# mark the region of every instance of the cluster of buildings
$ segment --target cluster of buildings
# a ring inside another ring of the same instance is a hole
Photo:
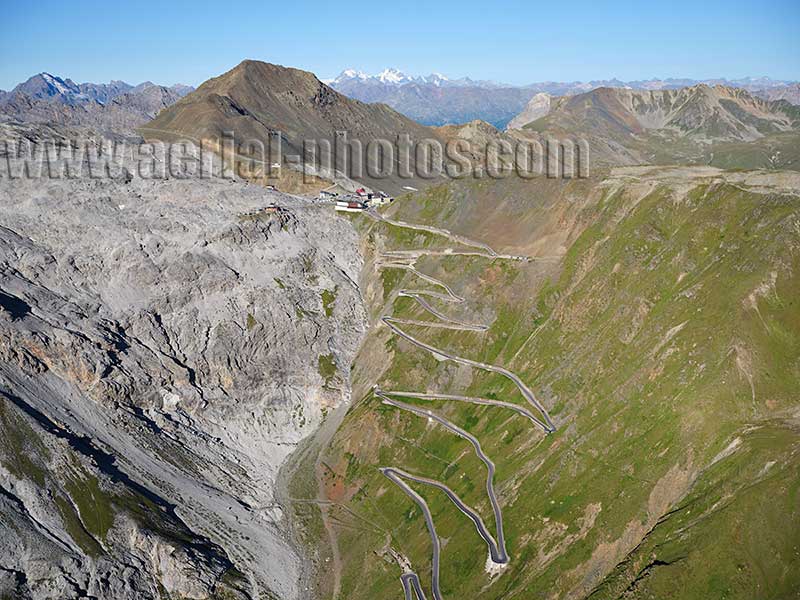
[[[335,202],[335,210],[342,212],[360,212],[370,208],[379,206],[390,203],[394,200],[384,193],[380,192],[375,193],[369,192],[364,188],[359,188],[353,193],[339,193],[328,190],[322,190],[319,194],[319,199],[322,200]]]

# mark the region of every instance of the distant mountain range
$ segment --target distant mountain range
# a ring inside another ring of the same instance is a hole
[[[164,108],[169,106],[195,88],[180,83],[169,87],[160,86],[148,81],[134,86],[122,81],[112,81],[108,83],[88,83],[76,84],[70,78],[66,79],[45,72],[35,75],[8,92],[0,91],[0,121],[47,122],[81,126],[99,129],[132,132],[134,128],[152,119]]]
[[[785,100],[791,104],[800,105],[800,83],[794,83],[792,84],[777,86],[754,91],[754,93],[759,96],[769,100]]]
[[[699,84],[679,89],[639,90],[604,87],[581,94],[559,97],[538,94],[511,124],[522,135],[540,136],[544,139],[583,139],[588,141],[593,164],[621,165],[677,163],[682,164],[713,164],[724,167],[769,168],[797,169],[800,165],[800,108],[783,99],[767,100],[745,89],[727,86]]]
[[[438,73],[414,77],[392,68],[373,76],[349,68],[327,85],[310,73],[257,61],[245,61],[232,70],[203,84],[198,90],[186,85],[159,86],[147,81],[135,86],[122,81],[80,84],[48,73],[37,74],[8,92],[0,92],[0,121],[45,123],[127,134],[142,132],[152,138],[186,136],[197,139],[218,138],[223,131],[235,131],[238,139],[267,140],[279,130],[283,136],[282,158],[303,155],[303,139],[332,140],[337,130],[367,142],[376,138],[395,139],[398,133],[409,133],[413,139],[465,137],[481,141],[500,134],[475,121],[483,121],[500,130],[515,130],[514,136],[578,136],[590,142],[594,164],[710,163],[722,166],[740,166],[775,168],[800,168],[800,154],[797,149],[800,112],[800,84],[766,78],[751,78],[727,81],[728,85],[699,83],[684,78],[628,82],[618,80],[564,83],[548,82],[516,87],[465,78],[451,79]],[[399,182],[360,179],[368,185],[398,190]],[[283,190],[298,184],[296,172],[290,181],[278,181]],[[339,175],[318,173],[324,179],[339,179]]]
[[[489,81],[475,81],[468,78],[452,79],[437,73],[426,76],[409,76],[395,69],[387,69],[377,75],[372,76],[349,68],[334,79],[326,81],[331,87],[351,98],[370,103],[383,103],[422,124],[437,126],[464,123],[479,119],[502,129],[511,119],[522,110],[532,95],[531,91],[525,88],[507,86]]]
[[[409,75],[395,68],[387,68],[377,75],[371,75],[355,69],[347,69],[343,71],[335,78],[321,80],[332,87],[344,86],[349,83],[371,85],[399,86],[412,83],[433,85],[437,87],[479,87],[491,89],[493,88],[512,87],[504,84],[486,80],[473,80],[467,77],[452,79],[440,73],[432,73],[426,76],[419,76]]]
[[[624,88],[653,91],[684,88],[702,84],[710,86],[720,85],[748,90],[754,95],[769,100],[783,99],[790,103],[800,105],[800,83],[761,77],[699,80],[675,78],[624,81],[617,79],[563,82],[546,81],[517,86],[496,81],[472,79],[468,77],[454,78],[435,72],[428,75],[410,75],[395,68],[388,68],[373,75],[354,69],[346,69],[334,78],[321,81],[350,98],[369,103],[383,103],[421,124],[436,126],[467,123],[477,119],[485,121],[502,130],[524,110],[533,96],[542,92],[554,97],[581,94],[600,88]],[[146,122],[194,89],[187,85],[158,86],[149,81],[135,85],[116,80],[108,83],[80,83],[48,73],[39,73],[8,92],[0,90],[0,120],[35,121],[75,124],[105,128],[125,128],[130,130]]]
[[[752,77],[730,80],[724,78],[704,80],[676,78],[624,81],[617,79],[564,82],[545,81],[518,86],[491,81],[483,81],[466,78],[452,79],[438,73],[425,76],[408,75],[394,68],[388,68],[375,76],[354,69],[347,69],[334,79],[325,80],[331,87],[352,98],[367,102],[382,102],[420,123],[436,126],[463,123],[476,119],[484,120],[499,128],[504,128],[526,105],[535,94],[543,92],[553,96],[562,96],[580,94],[603,87],[642,90],[656,90],[677,89],[703,84],[710,86],[720,85],[745,89],[767,99],[784,99],[795,104],[800,104],[800,86],[795,82],[771,79],[766,77]]]

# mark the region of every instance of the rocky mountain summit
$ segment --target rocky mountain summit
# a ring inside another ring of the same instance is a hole
[[[138,129],[145,138],[166,141],[186,139],[201,143],[218,143],[226,132],[233,132],[235,139],[249,146],[238,151],[242,156],[257,142],[274,155],[267,160],[306,170],[330,180],[338,179],[336,171],[376,188],[391,192],[399,190],[410,182],[400,180],[396,168],[386,177],[373,177],[371,173],[382,172],[375,154],[364,151],[360,158],[348,160],[346,156],[335,152],[337,132],[346,132],[348,141],[358,140],[364,149],[375,140],[397,141],[399,135],[406,135],[416,142],[432,136],[432,131],[383,104],[367,104],[349,98],[321,82],[313,73],[254,60],[246,60],[229,71],[204,83],[196,90],[158,115],[156,119]],[[306,144],[309,140],[318,143],[318,164],[302,163],[307,153]],[[358,165],[361,175],[357,177],[348,165]],[[274,148],[278,140],[281,147]],[[265,159],[256,155],[257,161]]]
[[[301,598],[301,560],[287,537],[276,479],[283,461],[326,414],[348,398],[348,368],[364,329],[364,312],[356,284],[361,262],[350,225],[309,202],[231,180],[59,179],[0,179],[0,188],[0,460],[0,597],[43,599],[96,598],[134,599],[147,598]]]
[[[796,142],[800,126],[800,110],[784,100],[769,101],[738,88],[701,85],[673,90],[644,91],[614,88],[599,88],[588,93],[551,99],[548,110],[521,114],[514,121],[515,127],[547,136],[581,138],[589,141],[595,164],[627,165],[655,163],[686,164],[706,164],[724,160],[720,166],[743,168],[799,168]]]
[[[507,129],[520,129],[529,123],[547,115],[550,109],[551,98],[549,94],[541,92],[532,97],[522,112],[512,119],[507,125]]]
[[[131,132],[138,126],[154,118],[160,111],[174,103],[194,88],[180,84],[169,87],[160,86],[147,82],[134,86],[121,81],[112,81],[107,84],[85,83],[81,84],[46,73],[40,73],[19,84],[11,91],[0,94],[0,121],[53,123],[61,125],[88,127],[102,131]]]

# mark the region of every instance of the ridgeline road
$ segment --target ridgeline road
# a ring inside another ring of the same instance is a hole
[[[511,380],[523,396],[540,414],[541,419],[527,409],[509,402],[449,394],[389,391],[384,392],[376,385],[373,392],[383,403],[438,423],[472,445],[477,456],[487,468],[486,491],[492,506],[495,520],[497,541],[492,537],[480,516],[470,508],[446,485],[435,480],[413,475],[394,467],[381,467],[380,471],[416,503],[423,513],[433,546],[431,585],[434,600],[442,600],[439,582],[440,570],[441,543],[436,533],[433,517],[425,500],[408,485],[405,480],[434,487],[444,492],[457,508],[472,521],[488,548],[490,561],[496,565],[507,565],[510,559],[505,546],[502,511],[494,491],[495,464],[484,453],[478,439],[466,431],[432,411],[392,399],[390,395],[429,400],[452,400],[509,409],[528,419],[547,434],[556,430],[547,411],[520,377],[505,368],[458,356],[421,341],[402,330],[397,324],[482,332],[488,330],[488,325],[467,323],[445,315],[430,304],[423,296],[454,304],[462,304],[466,300],[454,292],[446,283],[418,271],[414,265],[417,259],[426,255],[446,256],[451,255],[481,256],[492,259],[504,259],[528,261],[533,258],[499,254],[486,244],[476,242],[437,227],[410,224],[385,218],[373,210],[366,213],[374,219],[396,226],[442,235],[464,246],[478,248],[486,252],[462,252],[449,249],[439,250],[388,251],[381,254],[375,265],[378,269],[401,269],[411,272],[420,279],[443,289],[445,293],[427,290],[400,289],[395,296],[413,298],[419,306],[442,322],[438,322],[399,318],[385,315],[380,319],[393,333],[442,360],[447,360],[499,374]],[[401,579],[406,600],[412,600],[412,590],[417,600],[426,600],[417,574],[410,570],[410,565],[404,564]]]
[[[425,478],[418,477],[413,480],[437,487],[446,493],[458,508],[473,521],[479,534],[487,544],[492,561],[497,564],[506,564],[509,560],[505,544],[502,517],[502,512],[496,497],[493,484],[495,471],[495,465],[484,453],[478,440],[469,433],[447,420],[431,411],[391,399],[377,388],[373,393],[383,399],[383,403],[437,422],[453,433],[466,440],[472,445],[478,458],[484,463],[487,469],[487,474],[485,486],[487,494],[491,502],[495,520],[497,541],[490,535],[480,516],[473,510],[469,508],[444,484]]]

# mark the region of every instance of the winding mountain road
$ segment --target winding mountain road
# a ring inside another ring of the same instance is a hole
[[[412,298],[424,309],[448,325],[447,328],[459,329],[473,331],[488,331],[488,326],[481,324],[473,324],[464,322],[445,315],[432,306],[423,296],[437,298],[443,301],[458,304],[465,303],[465,299],[459,296],[444,282],[420,272],[411,264],[395,262],[384,262],[378,261],[375,266],[381,269],[390,268],[406,270],[423,280],[445,289],[446,294],[427,290],[402,289],[397,292],[397,296]],[[423,326],[440,327],[446,326],[432,322],[395,319],[399,322],[404,322],[408,324],[418,324]]]
[[[492,259],[531,260],[531,257],[498,254],[490,246],[433,226],[417,225],[389,219],[372,210],[366,213],[375,219],[395,226],[442,235],[461,245],[479,249],[484,252],[470,252],[450,250],[426,250],[386,251],[375,264],[378,269],[401,269],[411,272],[418,278],[442,289],[445,293],[428,290],[400,289],[396,296],[412,298],[426,311],[436,317],[440,322],[407,319],[384,315],[380,319],[393,333],[442,360],[446,360],[502,375],[512,381],[529,404],[539,413],[540,417],[524,407],[508,402],[460,395],[395,391],[384,391],[375,385],[374,393],[383,403],[438,423],[454,434],[466,440],[472,445],[476,455],[487,467],[486,492],[492,506],[496,528],[496,539],[491,535],[479,514],[463,502],[459,496],[442,482],[411,474],[395,467],[381,467],[380,471],[417,504],[424,516],[433,547],[431,589],[434,600],[442,600],[439,582],[441,546],[430,510],[425,500],[407,482],[431,486],[444,492],[457,508],[473,522],[478,533],[488,547],[490,560],[497,565],[507,564],[510,559],[505,546],[502,511],[494,490],[495,465],[483,451],[479,439],[433,411],[396,400],[389,396],[400,396],[428,400],[451,400],[508,409],[528,419],[547,434],[555,432],[555,427],[546,409],[519,376],[505,368],[462,357],[431,345],[418,339],[401,329],[398,324],[479,332],[488,331],[488,325],[467,323],[446,315],[431,305],[424,297],[434,298],[453,304],[465,303],[465,299],[457,294],[444,282],[418,271],[414,265],[417,259],[426,255],[444,256],[449,255],[481,256]],[[406,600],[426,600],[418,575],[407,571],[400,577]]]
[[[455,242],[464,246],[484,249],[489,257],[497,257],[498,253],[488,245],[484,243],[475,241],[465,237],[455,234],[445,229],[427,225],[415,224],[394,220],[383,216],[375,210],[370,210],[365,212],[373,218],[391,225],[403,228],[431,233],[443,236]]]
[[[479,405],[494,406],[511,410],[530,420],[531,422],[544,430],[546,427],[533,413],[524,407],[509,402],[491,399],[459,395],[434,393],[424,393],[394,390],[390,392],[383,391],[382,393],[397,396],[425,400],[440,400],[457,401],[475,404]]]
[[[416,573],[411,572],[401,575],[401,581],[403,585],[405,597],[405,600],[415,600],[412,597],[412,589],[417,600],[426,600],[426,597],[421,587],[420,580]]]
[[[502,512],[496,497],[493,484],[495,471],[495,465],[484,453],[478,440],[471,434],[444,418],[431,411],[391,399],[377,388],[374,393],[383,400],[384,404],[393,406],[420,416],[437,422],[453,433],[466,440],[473,446],[476,455],[483,462],[487,469],[485,488],[492,505],[496,526],[496,541],[489,533],[480,516],[473,510],[466,506],[450,488],[443,484],[423,477],[407,476],[408,479],[436,487],[444,491],[457,507],[473,521],[479,534],[487,544],[492,561],[497,564],[506,564],[509,560],[505,544],[502,517]]]
[[[554,433],[556,429],[547,411],[524,382],[515,374],[505,368],[469,359],[452,354],[445,350],[437,348],[419,340],[405,332],[393,323],[400,321],[390,316],[384,316],[380,319],[395,333],[415,345],[441,358],[503,375],[515,384],[524,398],[542,414],[543,420],[539,422],[546,433]]]
[[[432,593],[435,600],[442,600],[439,584],[439,571],[440,565],[441,543],[437,534],[430,510],[424,499],[418,494],[398,475],[396,470],[391,468],[381,468],[380,470],[383,474],[397,485],[407,495],[415,502],[423,513],[432,542],[433,549],[432,564]],[[406,600],[410,600],[407,589],[407,584],[403,581],[406,592]],[[418,577],[415,573],[411,573],[416,581],[416,585],[419,586],[419,581]]]

